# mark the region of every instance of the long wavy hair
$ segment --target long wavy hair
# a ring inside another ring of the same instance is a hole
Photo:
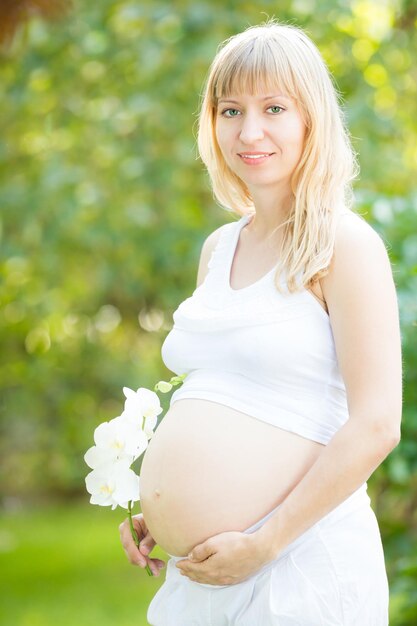
[[[279,292],[282,272],[286,272],[286,283],[289,291],[294,292],[306,285],[311,285],[327,273],[333,253],[337,219],[342,211],[352,211],[353,198],[352,183],[360,171],[345,123],[343,110],[339,104],[339,93],[333,82],[329,71],[318,49],[301,28],[292,25],[282,24],[271,18],[259,25],[250,26],[242,32],[232,36],[220,44],[205,81],[198,116],[198,132],[197,141],[199,154],[208,171],[215,198],[224,209],[240,216],[256,211],[250,192],[244,182],[226,164],[216,139],[215,127],[219,98],[245,93],[272,93],[277,87],[294,99],[306,125],[303,153],[291,177],[292,204],[284,224],[283,241],[274,281]],[[298,286],[296,278],[300,272],[303,284]]]

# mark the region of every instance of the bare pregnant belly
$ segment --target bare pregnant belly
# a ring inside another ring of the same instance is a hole
[[[280,504],[305,474],[326,446],[261,421],[229,407],[211,401],[196,399],[183,399],[174,402],[157,428],[144,455],[140,475],[141,509],[152,537],[169,555],[184,556],[196,545],[216,534],[228,531],[243,531]]]

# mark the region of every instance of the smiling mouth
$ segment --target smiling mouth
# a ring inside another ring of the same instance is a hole
[[[238,153],[238,155],[245,164],[252,165],[260,164],[266,161],[270,157],[276,153]]]
[[[262,153],[258,152],[260,153],[238,153],[238,155],[244,158],[250,158],[255,159],[260,158],[266,156],[270,156],[274,153]]]

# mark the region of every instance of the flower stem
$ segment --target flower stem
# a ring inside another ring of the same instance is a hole
[[[132,501],[128,501],[128,515],[131,534],[134,541],[138,549],[140,544],[138,536],[134,528],[132,518]],[[153,574],[149,566],[150,565],[146,565],[146,570],[149,576],[153,576]]]

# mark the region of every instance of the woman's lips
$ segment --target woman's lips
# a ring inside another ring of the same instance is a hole
[[[270,157],[274,155],[274,153],[239,153],[238,155],[242,160],[246,164],[253,166],[259,165],[267,161]]]

